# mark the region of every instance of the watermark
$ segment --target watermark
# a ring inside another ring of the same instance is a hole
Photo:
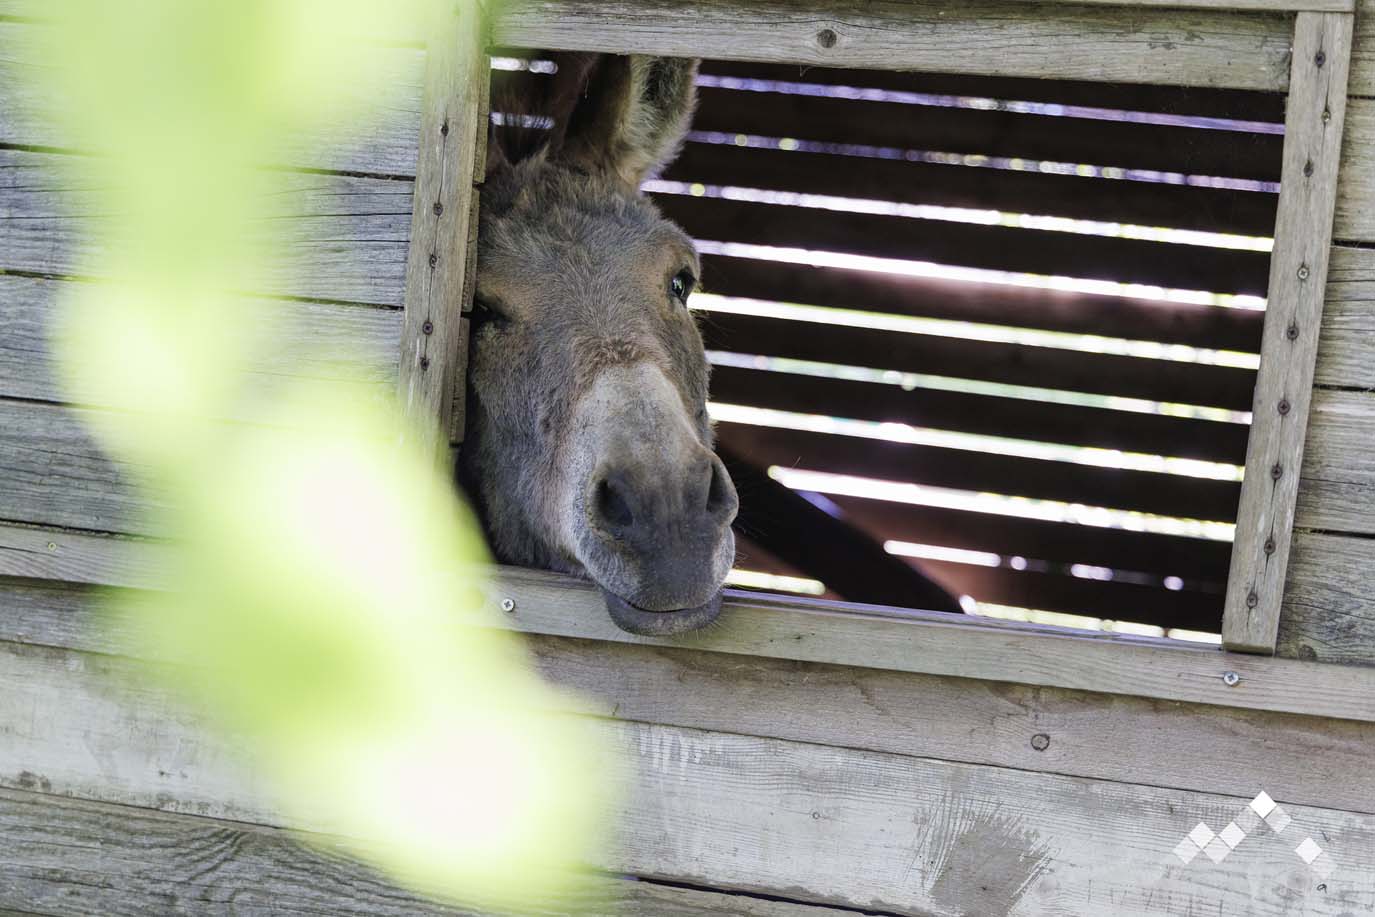
[[[1186,866],[1202,853],[1215,864],[1220,864],[1250,835],[1258,830],[1263,822],[1275,836],[1280,838],[1293,823],[1293,819],[1263,790],[1241,812],[1238,816],[1219,832],[1215,832],[1204,822],[1199,822],[1174,849],[1174,853]],[[1294,849],[1294,853],[1322,879],[1327,880],[1336,869],[1336,863],[1310,836],[1306,836]],[[1292,832],[1286,842],[1290,842],[1298,832]]]

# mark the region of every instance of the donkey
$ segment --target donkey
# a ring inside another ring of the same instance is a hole
[[[638,56],[554,55],[558,70],[538,92],[498,100],[495,109],[544,119],[547,130],[493,129],[481,202],[466,437],[460,474],[498,560],[586,576],[600,586],[610,618],[623,630],[642,635],[672,635],[705,626],[719,615],[721,586],[734,558],[738,497],[725,467],[713,452],[713,435],[706,409],[709,369],[701,337],[687,305],[701,272],[693,241],[639,192],[640,184],[677,156],[695,105],[696,61]]]

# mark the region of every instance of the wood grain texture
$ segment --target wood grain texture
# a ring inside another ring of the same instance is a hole
[[[1375,534],[1375,451],[1370,448],[1375,439],[1375,395],[1369,392],[1316,389],[1310,413],[1308,441],[1298,495],[1295,523],[1298,527],[1340,533]]]
[[[735,654],[1002,682],[1375,722],[1375,671],[1229,653],[1205,646],[1170,640],[1098,634],[960,616],[729,592],[722,621],[710,630],[678,638],[646,639],[627,634],[610,623],[598,591],[586,582],[547,572],[500,567],[490,592],[494,608],[509,597],[515,609],[502,617],[504,625],[523,632],[623,643],[677,646]],[[79,540],[65,543],[67,574],[84,582],[100,582],[109,569],[103,554],[81,560]],[[140,560],[142,575],[156,580],[157,558]],[[29,596],[41,619],[43,602],[63,608],[52,596]],[[1228,688],[1221,677],[1228,671],[1238,674],[1238,682]]]
[[[1375,241],[1375,208],[1371,208],[1371,201],[1375,199],[1375,99],[1359,98],[1352,96],[1348,102],[1343,154],[1337,189],[1338,195],[1334,235],[1337,239],[1352,241]]]
[[[283,172],[273,204],[283,216],[263,225],[264,241],[270,241],[273,251],[260,288],[248,292],[400,307],[403,297],[405,264],[411,209],[410,181]],[[100,225],[100,218],[90,215],[81,184],[67,169],[73,157],[0,148],[0,270],[71,276],[99,250],[87,234]]]
[[[1375,340],[1375,250],[1337,245],[1333,247],[1329,264],[1326,297],[1318,346],[1315,385],[1347,388],[1375,388],[1375,361],[1372,357],[1372,344]]]
[[[1263,784],[1274,795],[1293,802],[1375,813],[1375,774],[1365,764],[1375,739],[1375,724],[1305,717],[985,681],[700,651],[676,646],[654,646],[532,635],[526,641],[540,672],[552,683],[581,695],[589,713],[622,719],[1013,768],[1242,796]],[[107,654],[138,653],[133,635],[98,618],[99,598],[85,589],[60,584],[0,583],[0,639]],[[1049,737],[1049,746],[1038,751],[1029,743],[1038,733]]]
[[[1350,91],[1353,96],[1375,96],[1375,0],[1357,0],[1356,24],[1350,84]]]
[[[593,700],[595,713],[624,719],[1003,767],[1244,796],[1263,784],[1276,796],[1303,803],[1372,812],[1375,776],[1365,764],[1375,743],[1375,725],[1312,718],[954,678],[709,653],[671,647],[651,647],[534,636],[528,642],[540,670],[551,681]],[[1049,741],[1040,751],[1031,742],[1038,734]]]
[[[422,447],[438,455],[448,451],[456,386],[466,373],[466,342],[461,314],[469,308],[475,263],[471,258],[477,227],[477,185],[484,171],[490,66],[485,50],[486,30],[481,3],[435,4],[435,22],[428,48],[410,250],[406,271],[405,315],[401,336],[398,386],[404,411]]]
[[[401,316],[397,310],[305,301],[253,299],[246,303],[260,310],[261,319],[275,324],[263,347],[245,369],[245,398],[235,409],[235,419],[253,418],[256,398],[269,393],[282,381],[305,379],[345,387],[353,398],[389,395],[395,383]],[[101,391],[71,391],[60,383],[52,359],[52,338],[59,318],[62,301],[80,286],[77,282],[0,274],[0,392],[0,397],[48,401],[72,400],[86,404],[101,404]]]
[[[750,4],[745,15],[729,0],[627,2],[623,0],[522,0],[508,4],[493,25],[493,41],[506,46],[696,56],[708,47],[715,58],[858,68],[930,70],[946,72],[1279,90],[1288,87],[1287,55],[1290,39],[1287,19],[1269,15],[1240,16],[1207,11],[1149,10],[1126,15],[1120,10],[986,2],[951,5],[933,2],[879,2],[775,0]]]
[[[336,87],[343,100],[336,113],[319,129],[283,136],[277,153],[270,159],[272,165],[393,176],[414,176],[424,52],[415,48],[361,44],[356,49],[357,66],[342,74],[343,84]],[[43,43],[51,39],[51,29],[44,25],[0,21],[0,143],[67,149],[82,149],[81,139],[67,137],[53,121],[51,93],[41,64]]]
[[[4,905],[33,909],[51,917],[144,917],[151,914],[180,914],[210,917],[268,917],[272,915],[353,915],[357,917],[458,917],[476,912],[440,904],[399,887],[354,859],[332,839],[212,819],[176,815],[62,798],[32,792],[0,790],[0,915],[11,914]],[[851,912],[636,881],[589,877],[586,887],[557,905],[526,912],[527,917],[615,914],[627,917],[836,917]]]
[[[1375,585],[1370,572],[1375,569],[1375,539],[1319,533],[1296,532],[1276,649],[1277,655],[1347,665],[1375,665]]]
[[[1279,800],[1295,821],[1293,841],[1263,833],[1223,864],[1182,868],[1169,852],[1199,819],[1219,827],[1238,814],[1250,796],[1214,795],[651,724],[599,722],[607,744],[606,768],[628,791],[609,807],[620,839],[597,855],[597,868],[699,885],[707,884],[885,912],[921,915],[1107,913],[1120,917],[1213,912],[1226,902],[1245,900],[1256,917],[1347,914],[1375,905],[1375,877],[1358,866],[1375,854],[1375,818]],[[245,820],[280,823],[249,769],[222,770],[237,756],[156,690],[110,691],[120,660],[0,645],[0,719],[9,741],[0,746],[0,786],[64,796]],[[1344,872],[1324,893],[1291,848],[1308,833],[1318,838]]]
[[[1253,416],[1223,623],[1223,642],[1229,649],[1261,653],[1273,653],[1283,593],[1315,367],[1334,212],[1352,30],[1351,15],[1301,12],[1295,20],[1293,72],[1287,105],[1284,162],[1259,373],[1255,386]]]

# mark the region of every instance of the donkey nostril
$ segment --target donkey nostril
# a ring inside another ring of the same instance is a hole
[[[724,465],[718,460],[713,460],[710,465],[711,478],[707,496],[707,510],[710,515],[714,516],[727,512],[733,515],[736,498],[733,486]]]
[[[596,510],[601,519],[614,528],[628,528],[635,520],[629,504],[617,487],[604,478],[596,488]]]

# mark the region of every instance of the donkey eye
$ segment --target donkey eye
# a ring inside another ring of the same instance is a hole
[[[689,270],[683,269],[672,277],[669,284],[669,291],[672,296],[685,305],[695,286],[697,280]]]

